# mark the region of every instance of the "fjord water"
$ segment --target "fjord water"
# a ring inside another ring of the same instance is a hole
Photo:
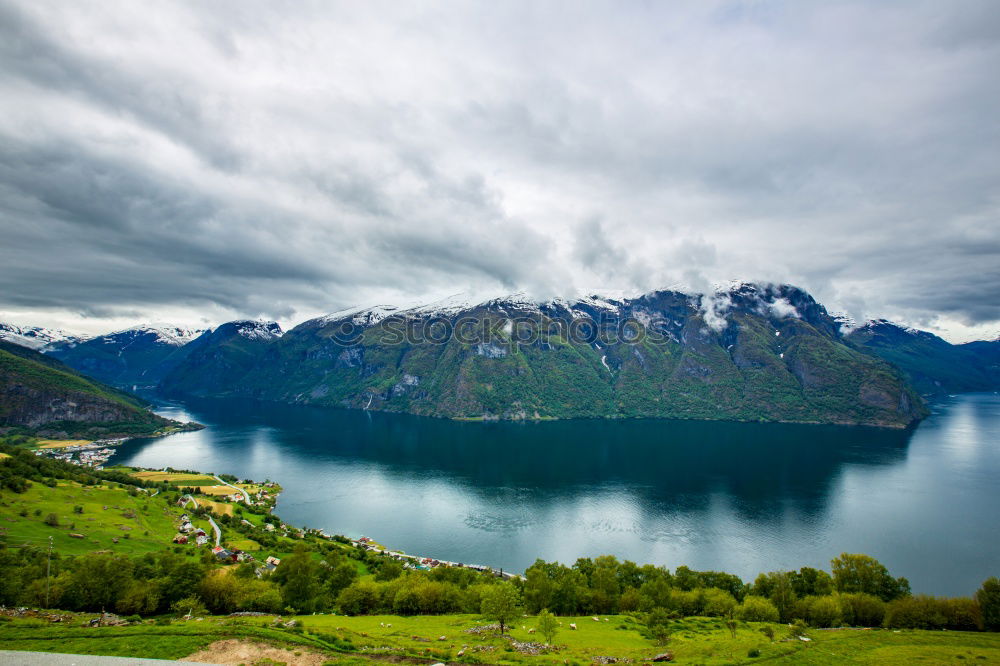
[[[844,551],[869,553],[911,581],[915,593],[970,595],[986,577],[1000,572],[1000,395],[970,393],[932,406],[932,416],[910,431],[850,427],[644,420],[638,421],[577,420],[535,423],[458,422],[399,415],[231,401],[200,401],[162,406],[163,416],[207,424],[206,430],[126,443],[111,462],[138,466],[183,468],[279,481],[284,487],[277,511],[288,522],[355,537],[367,535],[408,553],[522,571],[538,557],[571,563],[578,557],[609,553],[642,563],[729,571],[749,580],[759,572],[810,566],[828,568],[830,558]]]

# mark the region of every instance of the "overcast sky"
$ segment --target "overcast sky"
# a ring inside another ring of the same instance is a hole
[[[149,320],[202,326],[240,317],[266,317],[287,324],[356,304],[432,300],[461,290],[481,293],[523,290],[540,297],[606,289],[638,291],[670,286],[703,289],[726,279],[785,281],[804,287],[830,308],[861,318],[886,316],[961,340],[997,336],[1000,319],[1000,4],[991,0],[934,2],[450,2],[61,2],[0,0],[0,320],[96,333]]]

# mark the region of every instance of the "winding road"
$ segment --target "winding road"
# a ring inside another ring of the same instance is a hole
[[[221,479],[218,475],[214,475],[215,479],[216,479],[222,484],[232,488],[240,492],[243,496],[245,501],[248,505],[251,504],[251,499],[248,493],[243,489],[226,482]]]
[[[215,546],[217,547],[221,545],[221,530],[212,517],[208,514],[207,518],[213,528],[215,535]],[[198,504],[194,497],[190,495],[186,495],[181,498],[185,500],[185,507],[188,500],[197,508]]]

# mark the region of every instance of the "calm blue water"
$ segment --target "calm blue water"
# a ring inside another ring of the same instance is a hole
[[[915,592],[970,595],[986,577],[1000,573],[1000,395],[976,394],[956,397],[934,407],[933,415],[910,432],[862,428],[668,421],[564,421],[540,423],[464,423],[408,416],[224,401],[166,405],[159,411],[168,417],[205,423],[208,429],[155,440],[136,440],[123,446],[112,462],[147,467],[173,466],[278,481],[285,487],[277,511],[288,522],[352,536],[368,535],[405,552],[521,571],[538,557],[570,563],[578,557],[609,553],[641,563],[725,570],[751,580],[758,572],[807,566],[826,567],[842,551],[870,553],[910,580]]]

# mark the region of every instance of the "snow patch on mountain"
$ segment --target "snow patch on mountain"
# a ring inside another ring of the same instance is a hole
[[[589,306],[597,310],[612,314],[620,314],[624,304],[622,299],[604,295],[591,294],[577,299],[575,305],[582,305]]]
[[[140,325],[119,332],[110,334],[102,337],[110,338],[126,336],[138,337],[143,336],[154,336],[154,341],[172,346],[180,347],[185,345],[204,333],[204,329],[189,329],[181,327],[165,325]]]
[[[50,346],[56,343],[63,343],[72,346],[90,338],[86,336],[74,335],[58,329],[50,329],[42,327],[28,326],[19,326],[11,324],[0,323],[0,339],[39,351],[44,351]]]
[[[364,306],[348,308],[321,317],[314,321],[324,324],[349,320],[356,326],[372,326],[389,316],[400,312],[400,307],[392,305],[378,305],[374,306]]]
[[[451,317],[473,308],[480,304],[466,292],[460,292],[436,301],[407,308],[403,312],[417,316],[436,317]]]
[[[239,335],[247,339],[255,341],[270,341],[278,338],[282,336],[284,332],[278,323],[273,321],[251,320],[240,321],[232,322],[235,326]]]
[[[588,291],[572,298],[560,297],[545,299],[534,299],[522,291],[482,300],[465,293],[459,293],[440,300],[424,304],[382,305],[344,309],[311,321],[322,325],[349,320],[356,326],[370,327],[391,316],[423,319],[441,316],[450,318],[478,309],[487,309],[508,316],[558,311],[567,312],[574,318],[635,316],[646,325],[650,318],[639,309],[639,301],[645,296],[651,297],[669,290],[656,290],[644,293]],[[683,293],[689,300],[693,309],[700,311],[708,328],[718,333],[728,327],[728,314],[735,309],[748,306],[760,314],[778,319],[803,317],[793,302],[797,290],[784,285],[733,280],[716,286],[716,290],[706,293]]]
[[[845,336],[858,329],[859,325],[856,319],[846,313],[837,312],[839,313],[831,313],[832,319],[838,324],[840,334]]]

